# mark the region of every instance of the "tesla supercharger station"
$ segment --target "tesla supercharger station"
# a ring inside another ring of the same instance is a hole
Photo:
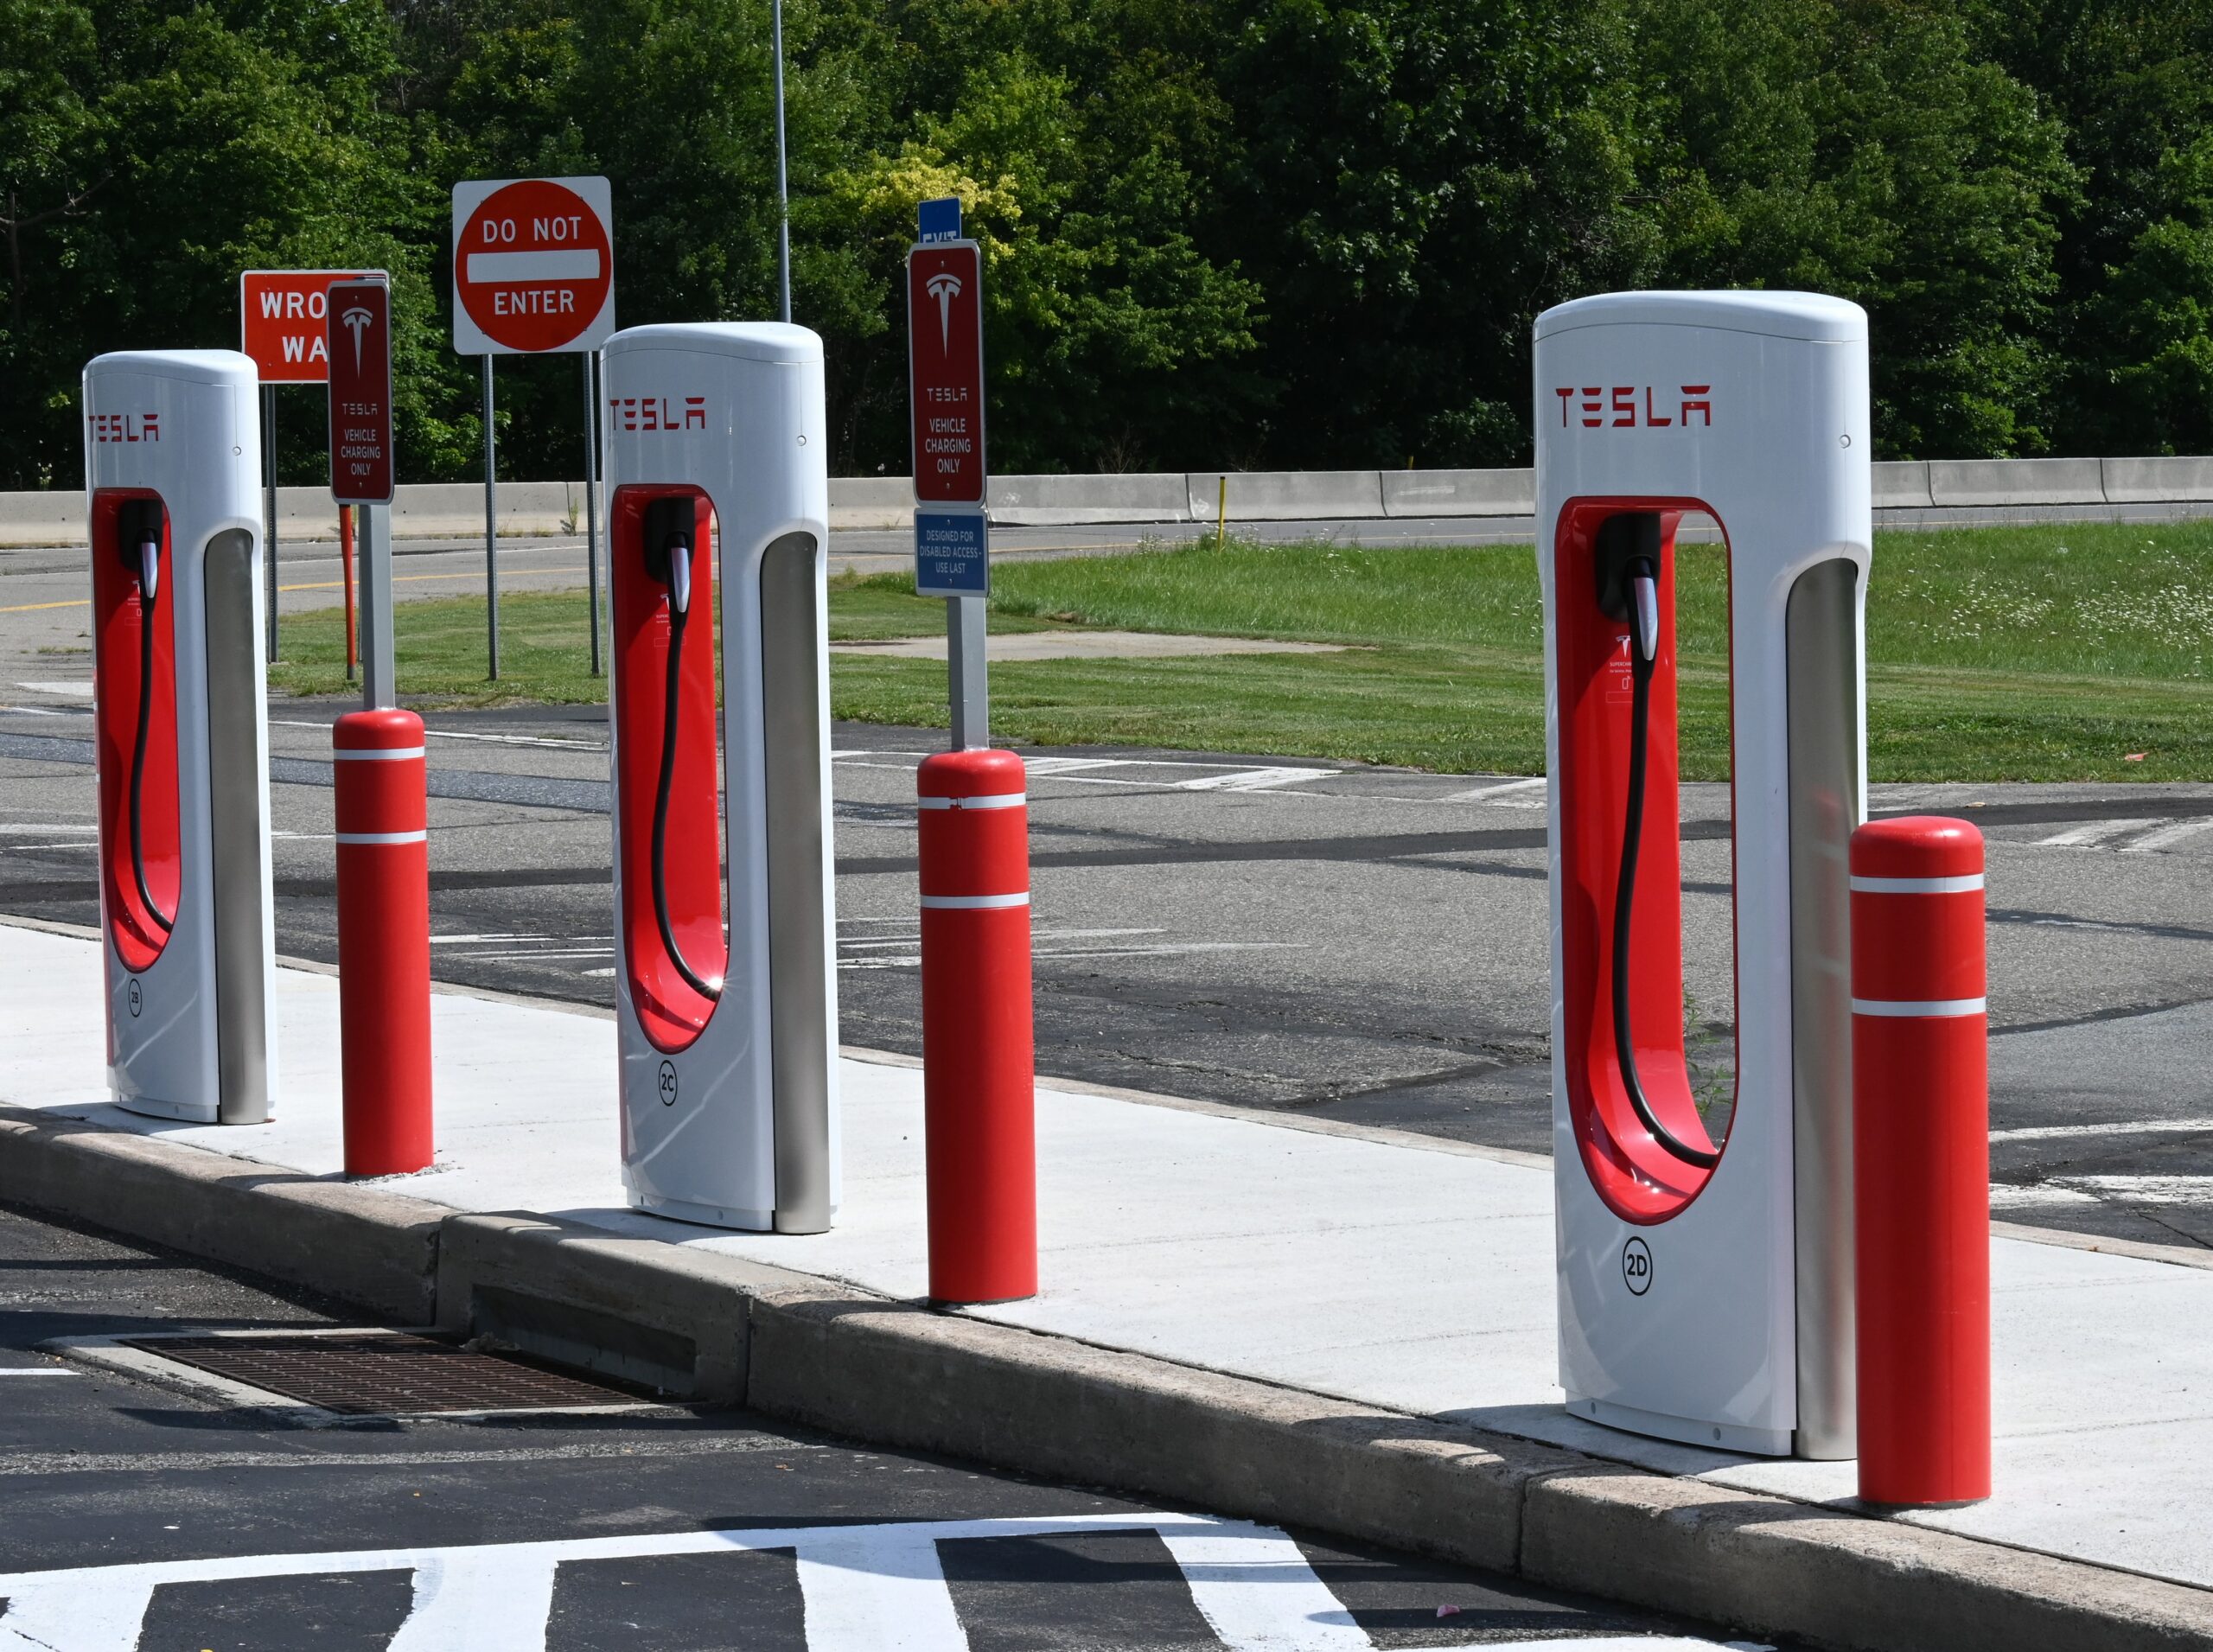
[[[84,371],[94,647],[99,857],[110,1089],[118,1104],[135,1112],[200,1122],[265,1123],[276,1085],[273,915],[265,710],[257,371],[248,356],[220,350],[105,354]]]
[[[604,348],[613,641],[610,701],[615,833],[616,966],[625,1186],[634,1206],[687,1221],[800,1234],[827,1229],[839,1202],[826,603],[827,489],[822,343],[811,330],[777,322],[649,326],[616,332]]]
[[[1809,293],[1654,293],[1596,296],[1545,311],[1534,327],[1539,561],[1545,609],[1560,1379],[1573,1414],[1649,1435],[1746,1452],[1849,1457],[1854,1449],[1847,838],[1864,814],[1863,609],[1872,535],[1866,318],[1855,304]],[[1737,1095],[1724,1139],[1710,1136],[1691,1088],[1686,1051],[1676,725],[1676,528],[1693,513],[1719,523],[1726,549]]]

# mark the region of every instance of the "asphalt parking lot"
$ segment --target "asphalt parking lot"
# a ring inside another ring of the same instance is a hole
[[[354,1414],[335,1423],[213,1390],[188,1367],[153,1355],[125,1375],[54,1346],[124,1338],[158,1350],[176,1332],[328,1332],[331,1306],[159,1252],[0,1209],[0,1497],[8,1511],[0,1547],[0,1647],[78,1652],[386,1648],[403,1652],[1115,1652],[1228,1647],[1308,1652],[1700,1635],[1699,1629],[1456,1568],[785,1429],[744,1412],[692,1410],[616,1391],[599,1414],[509,1409],[460,1416]]]
[[[1522,777],[1436,775],[1240,755],[1064,749],[1031,754],[1038,1068],[1051,1075],[1544,1152],[1550,1147],[1543,788]],[[1876,810],[1956,812],[1980,823],[1990,842],[1994,1212],[2003,1219],[2160,1245],[2213,1246],[2213,786],[1878,787]],[[604,719],[590,707],[435,715],[431,719],[434,966],[443,979],[605,1004],[613,998]],[[835,732],[842,1037],[850,1045],[919,1051],[912,767],[941,736],[845,726]],[[17,686],[0,723],[0,910],[86,925],[95,922],[89,719],[83,694]],[[335,958],[328,725],[339,706],[281,701],[272,708],[280,948],[305,960]],[[1703,1056],[1725,1069],[1732,1022],[1726,788],[1690,787],[1684,800],[1687,1016]]]

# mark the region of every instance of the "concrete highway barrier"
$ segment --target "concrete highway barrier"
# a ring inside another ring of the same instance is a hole
[[[1528,469],[1004,475],[991,481],[991,518],[1002,527],[1214,523],[1227,482],[1227,519],[1232,523],[1529,517],[1534,510],[1534,472]],[[2186,456],[1890,462],[1873,465],[1874,507],[1886,511],[2069,512],[2106,507],[2204,507],[2213,515],[2213,457]],[[408,539],[481,539],[484,494],[478,482],[403,485],[392,509],[395,536]],[[83,543],[86,505],[80,490],[0,494],[0,547],[68,546]],[[579,482],[503,482],[498,490],[499,532],[504,536],[555,537],[584,533],[584,485]],[[911,523],[911,485],[904,475],[832,479],[830,522],[834,530],[898,531]],[[335,540],[337,515],[323,488],[278,489],[278,537],[284,544]]]

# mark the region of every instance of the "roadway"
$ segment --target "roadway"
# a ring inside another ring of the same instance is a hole
[[[1546,1152],[1550,1148],[1543,788],[1525,778],[1438,775],[1240,754],[1066,749],[1038,754],[1031,778],[1039,1070],[1055,1076]],[[1962,813],[1990,839],[1993,1199],[1999,1217],[2146,1243],[2213,1246],[2213,786],[1876,787],[1876,809]],[[598,709],[566,706],[431,716],[434,963],[443,979],[605,1005],[614,997],[605,725]],[[940,737],[922,731],[841,725],[835,732],[841,1025],[848,1044],[919,1051],[912,767]],[[86,924],[96,922],[89,720],[82,698],[17,690],[0,724],[0,910]],[[273,710],[279,947],[288,956],[335,958],[328,725],[339,706],[280,700]],[[1696,1058],[1725,1116],[1733,1024],[1726,788],[1687,788],[1683,821],[1688,1021]]]
[[[187,1333],[300,1334],[359,1325],[325,1301],[0,1207],[0,1479],[9,1515],[0,1550],[0,1646],[180,1652],[217,1647],[482,1652],[552,1645],[583,1652],[875,1652],[891,1644],[928,1652],[1149,1652],[1234,1645],[1324,1652],[1699,1634],[1690,1626],[1411,1557],[1157,1509],[1101,1494],[791,1430],[748,1413],[686,1408],[623,1391],[563,1400],[623,1407],[594,1414],[520,1408],[546,1397],[516,1394],[478,1415],[399,1415],[390,1384],[356,1387],[361,1413],[341,1419],[242,1395],[160,1354],[163,1338]],[[1195,1534],[1260,1547],[1262,1577],[1234,1598],[1177,1553]],[[1282,1638],[1252,1637],[1254,1617],[1273,1616]],[[534,1374],[501,1361],[502,1381]]]

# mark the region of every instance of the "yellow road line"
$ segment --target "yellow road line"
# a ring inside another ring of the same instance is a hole
[[[86,606],[89,606],[89,599],[77,599],[73,601],[61,601],[20,605],[10,607],[0,608],[0,613],[11,613],[54,609]]]

